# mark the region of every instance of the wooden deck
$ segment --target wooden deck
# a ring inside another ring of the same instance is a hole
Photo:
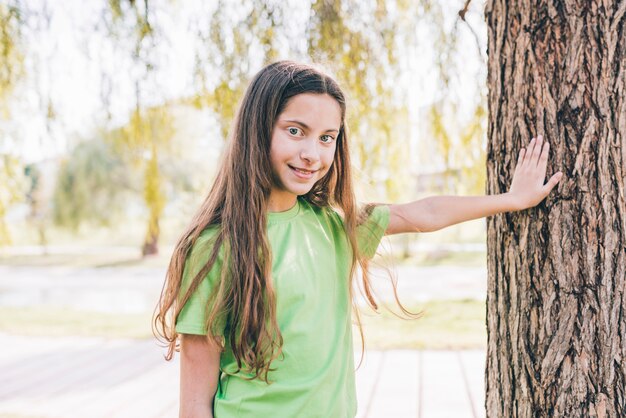
[[[0,417],[39,418],[138,418],[177,417],[178,379],[178,361],[167,362],[162,359],[163,352],[153,341],[111,340],[92,338],[52,338],[0,335]],[[437,417],[472,418],[484,417],[484,375],[485,353],[481,351],[369,351],[356,375],[360,418],[402,418],[406,417],[433,418]]]

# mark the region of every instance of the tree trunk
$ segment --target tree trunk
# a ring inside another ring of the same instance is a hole
[[[488,28],[488,98],[489,112],[487,166],[487,194],[506,193],[511,181],[519,150],[540,133],[551,145],[547,177],[560,170],[564,172],[564,178],[550,196],[536,208],[488,218],[488,284],[487,307],[488,349],[486,372],[486,408],[488,417],[626,417],[626,247],[626,29],[626,1],[552,1],[488,0],[485,11]]]
[[[150,225],[143,244],[142,249],[142,256],[157,255],[159,251],[158,247],[159,233],[158,218],[155,222],[151,217],[149,224]]]
[[[161,176],[158,165],[158,158],[156,145],[153,140],[151,143],[151,157],[145,168],[144,189],[144,199],[149,212],[149,220],[146,235],[142,249],[142,255],[145,256],[158,254],[158,243],[160,232],[159,222],[162,215],[165,204],[165,197],[161,189]]]

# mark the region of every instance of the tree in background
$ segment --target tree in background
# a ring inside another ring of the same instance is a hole
[[[26,194],[26,198],[30,211],[28,216],[28,220],[37,232],[38,244],[45,249],[48,242],[46,230],[46,222],[48,207],[48,201],[44,184],[44,175],[39,167],[35,164],[27,164],[24,169],[28,184],[28,190]]]
[[[15,157],[6,154],[0,155],[0,246],[10,245],[12,242],[11,235],[8,229],[5,218],[8,208],[12,205],[23,201],[23,194],[26,187],[26,182],[23,176],[23,170],[21,161]]]
[[[166,107],[157,107],[143,110],[136,110],[129,124],[119,131],[113,138],[115,144],[119,152],[126,153],[130,156],[135,166],[141,168],[143,172],[143,194],[144,202],[149,212],[147,229],[141,251],[144,256],[158,253],[158,245],[160,230],[159,224],[166,201],[165,194],[163,188],[164,179],[161,173],[159,151],[166,150],[175,134],[172,117]]]
[[[114,35],[118,29],[124,34],[122,41],[132,40],[132,57],[137,71],[134,79],[136,106],[126,127],[115,138],[116,146],[125,148],[136,157],[135,164],[143,166],[144,178],[143,196],[148,212],[148,222],[142,250],[143,256],[157,254],[160,231],[159,223],[165,204],[165,197],[162,187],[163,180],[159,168],[159,149],[170,141],[173,136],[171,119],[167,110],[163,107],[146,108],[144,100],[146,80],[152,81],[152,88],[157,87],[151,78],[157,65],[150,52],[156,45],[158,33],[151,21],[152,17],[151,3],[147,0],[142,3],[131,0],[116,0],[109,2],[110,10],[110,27]]]
[[[111,139],[104,138],[108,134],[103,132],[102,137],[80,142],[61,163],[52,199],[53,203],[52,215],[55,223],[77,233],[83,223],[89,223],[101,226],[110,226],[122,217],[129,201],[128,196],[141,189],[140,184],[134,180],[133,169],[116,151],[111,143]]]
[[[487,186],[489,194],[506,192],[512,178],[519,150],[538,134],[543,134],[552,147],[547,174],[560,170],[566,173],[556,192],[535,208],[488,218],[488,286],[487,305],[488,351],[486,371],[486,407],[488,417],[622,417],[626,416],[626,122],[626,2],[533,2],[489,0],[485,12],[489,29]]]
[[[19,9],[16,4],[0,4],[0,134],[0,183],[0,246],[11,244],[11,237],[7,227],[5,218],[7,211],[10,206],[23,200],[24,185],[23,172],[21,161],[17,156],[9,154],[5,149],[9,146],[6,133],[2,131],[2,122],[10,118],[10,102],[15,88],[23,73],[23,53],[21,49],[21,34],[20,30],[22,21]]]

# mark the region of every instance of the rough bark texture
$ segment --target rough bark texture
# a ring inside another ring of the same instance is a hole
[[[539,133],[552,145],[547,177],[560,170],[566,175],[550,197],[535,208],[488,218],[488,289],[487,306],[488,352],[486,371],[486,408],[488,417],[626,417],[626,247],[626,29],[626,1],[554,1],[488,0],[485,11],[488,25],[488,97],[489,111],[487,169],[487,194],[504,193],[510,184],[519,150]]]

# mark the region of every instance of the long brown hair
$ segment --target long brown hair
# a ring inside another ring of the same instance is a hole
[[[276,297],[270,276],[272,260],[266,232],[268,201],[272,185],[271,169],[269,156],[271,135],[275,122],[291,98],[302,93],[328,94],[337,101],[341,109],[341,123],[334,160],[328,173],[303,197],[312,204],[321,207],[333,207],[343,214],[345,232],[352,249],[351,278],[357,265],[361,266],[362,276],[360,286],[372,308],[377,309],[371,290],[367,273],[367,260],[359,254],[356,243],[357,211],[353,189],[349,151],[348,130],[345,122],[346,104],[344,95],[337,83],[329,76],[314,67],[288,61],[280,61],[263,68],[252,80],[245,93],[236,116],[218,175],[208,195],[175,246],[153,322],[155,334],[169,347],[166,359],[170,360],[179,349],[175,323],[182,308],[216,261],[221,246],[224,254],[224,262],[221,277],[210,297],[206,323],[208,335],[217,336],[222,332],[218,325],[227,322],[228,340],[238,367],[266,380],[271,363],[280,353],[282,338],[276,319]],[[193,279],[184,295],[180,295],[183,270],[187,255],[201,233],[209,226],[218,226],[208,262]],[[362,331],[357,313],[359,328],[362,337]]]

